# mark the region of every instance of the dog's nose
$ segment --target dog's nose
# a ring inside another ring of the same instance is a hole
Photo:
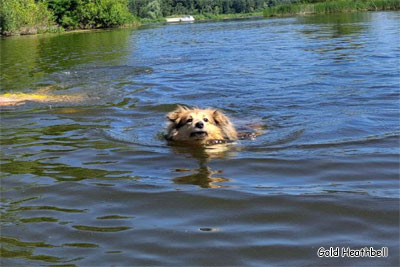
[[[197,122],[195,125],[196,128],[198,128],[202,129],[204,126],[203,122]]]

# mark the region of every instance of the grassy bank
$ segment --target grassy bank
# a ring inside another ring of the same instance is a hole
[[[253,12],[251,13],[245,13],[225,14],[206,14],[196,15],[194,16],[196,20],[223,20],[228,19],[247,18],[254,17],[263,15],[263,12]]]
[[[264,17],[281,16],[299,15],[308,14],[324,14],[331,13],[348,12],[367,11],[390,10],[400,10],[400,0],[326,0],[328,1],[313,3],[308,3],[286,4],[274,6],[266,9],[263,13]]]

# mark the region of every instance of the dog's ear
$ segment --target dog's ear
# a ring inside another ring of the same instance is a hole
[[[225,136],[224,135],[224,139],[232,140],[236,140],[237,138],[237,133],[232,123],[226,115],[222,112],[218,110],[214,110],[212,114],[212,116],[215,122],[220,128],[223,132]]]
[[[222,112],[218,110],[215,110],[212,115],[215,122],[219,125],[230,125],[231,123],[227,116]]]
[[[188,110],[188,108],[183,106],[178,105],[176,109],[173,111],[167,114],[166,117],[169,120],[174,123],[179,124],[180,121],[182,117],[183,112]]]

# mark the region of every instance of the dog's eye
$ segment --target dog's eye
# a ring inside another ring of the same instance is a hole
[[[203,122],[208,122],[208,119],[206,118],[202,119],[205,121]]]
[[[188,123],[192,122],[194,120],[190,118],[190,119],[187,120]]]

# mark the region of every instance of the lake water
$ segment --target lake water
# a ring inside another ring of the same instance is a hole
[[[67,266],[194,265],[254,266],[275,265],[314,265],[399,266],[399,180],[400,92],[399,88],[400,12],[372,12],[365,13],[149,26],[137,30],[127,29],[56,35],[26,36],[1,39],[1,92],[43,92],[54,95],[84,95],[84,102],[43,103],[31,102],[15,107],[3,107],[1,112],[1,218],[2,266],[62,265]],[[169,146],[163,138],[165,114],[175,108],[176,104],[223,109],[238,125],[256,122],[268,132],[254,140],[243,140],[227,147],[219,145],[203,149]],[[319,247],[362,249],[388,247],[388,257],[317,257]]]

